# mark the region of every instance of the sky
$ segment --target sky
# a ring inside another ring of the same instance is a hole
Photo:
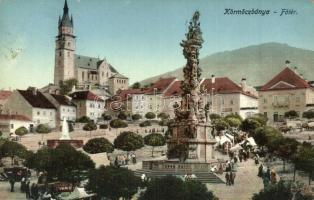
[[[104,58],[122,74],[129,77],[131,83],[181,67],[186,63],[182,53],[182,49],[179,44],[184,37],[187,30],[187,24],[196,9],[201,13],[201,27],[205,41],[200,52],[200,57],[204,57],[213,53],[241,48],[246,46],[269,42],[285,43],[291,46],[307,49],[314,50],[314,0],[236,0],[100,0],[68,0],[69,12],[73,15],[74,27],[74,33],[76,37],[76,54]],[[58,16],[63,13],[64,0],[0,0],[0,89],[24,89],[30,86],[42,87],[53,81],[55,38],[57,31]],[[225,9],[251,9],[270,10],[270,15],[224,15]],[[281,9],[294,9],[297,14],[280,16]]]

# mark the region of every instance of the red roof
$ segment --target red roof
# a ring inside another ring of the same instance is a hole
[[[180,96],[182,95],[181,82],[182,81],[176,81],[165,91],[164,95],[165,97],[176,96]]]
[[[76,91],[78,92],[73,92],[70,96],[75,100],[85,100],[98,101],[102,102],[105,101],[98,96],[90,91]]]
[[[132,94],[144,94],[148,89],[143,88],[141,89],[133,89],[119,90],[117,93],[117,95],[121,97],[122,99],[120,100],[126,100],[129,96],[130,98]]]
[[[211,94],[212,92],[215,94],[226,94],[237,93],[241,93],[248,96],[255,98],[258,98],[253,94],[252,94],[249,92],[243,91],[242,87],[238,85],[228,78],[226,77],[216,77],[214,83],[212,83],[212,79],[206,79],[201,83],[201,87],[206,93]],[[213,92],[212,90],[213,88]]]
[[[31,121],[29,118],[23,115],[2,115],[4,114],[0,115],[0,120],[12,120],[27,121]]]
[[[172,78],[164,78],[160,79],[153,84],[148,90],[146,93],[147,94],[154,94],[155,91],[154,91],[156,87],[156,93],[162,93],[167,89],[169,85],[175,81],[177,79],[174,77],[170,77]]]
[[[11,96],[12,92],[10,91],[5,90],[1,90],[0,93],[0,100],[5,100],[9,98]]]
[[[297,89],[310,88],[311,88],[311,85],[300,76],[294,72],[294,71],[287,67],[285,69],[278,74],[272,79],[263,86],[262,87],[259,91],[276,90]]]

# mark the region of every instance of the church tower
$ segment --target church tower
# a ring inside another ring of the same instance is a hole
[[[62,81],[69,79],[75,78],[75,67],[74,63],[75,43],[75,37],[73,34],[73,20],[72,15],[70,19],[69,14],[69,9],[67,4],[67,0],[65,0],[65,2],[63,10],[63,14],[62,19],[59,15],[58,30],[58,35],[56,38],[55,59],[54,80],[54,84],[59,86],[59,82]]]

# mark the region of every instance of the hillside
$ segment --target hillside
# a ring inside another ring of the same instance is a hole
[[[292,47],[286,44],[276,43],[265,43],[263,44],[250,46],[230,51],[227,51],[213,54],[200,59],[200,66],[203,70],[202,75],[205,78],[209,78],[213,73],[216,77],[227,76],[236,82],[240,82],[241,78],[246,78],[249,84],[255,86],[263,85],[271,78],[285,67],[285,61],[288,60],[291,62],[290,67],[298,66],[298,72],[302,74],[309,80],[314,80],[314,73],[310,73],[314,68],[314,51]],[[152,82],[162,77],[175,76],[182,80],[182,67],[173,71],[143,80],[141,83],[144,85]]]

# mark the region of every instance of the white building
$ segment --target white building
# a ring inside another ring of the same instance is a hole
[[[70,97],[64,95],[60,95],[54,94],[44,93],[45,97],[57,108],[57,126],[61,126],[61,121],[65,118],[66,120],[75,122],[76,118],[76,105],[72,102]]]
[[[76,105],[77,111],[77,118],[84,117],[82,116],[86,116],[88,117],[96,122],[101,118],[105,110],[105,101],[98,96],[93,93],[89,91],[77,91],[79,92],[74,92],[70,95],[72,98],[73,103]]]
[[[34,126],[32,121],[28,118],[22,115],[15,115],[3,114],[1,115],[0,116],[0,130],[5,136],[9,136],[10,133],[14,133],[16,129],[20,128],[21,127],[25,127],[29,132],[33,132],[33,130]]]
[[[10,114],[23,115],[29,118],[33,122],[34,126],[41,124],[45,124],[52,128],[56,128],[56,109],[54,105],[40,92],[35,88],[30,88],[26,90],[15,90],[11,96],[8,99],[5,105],[8,110],[9,110]]]

